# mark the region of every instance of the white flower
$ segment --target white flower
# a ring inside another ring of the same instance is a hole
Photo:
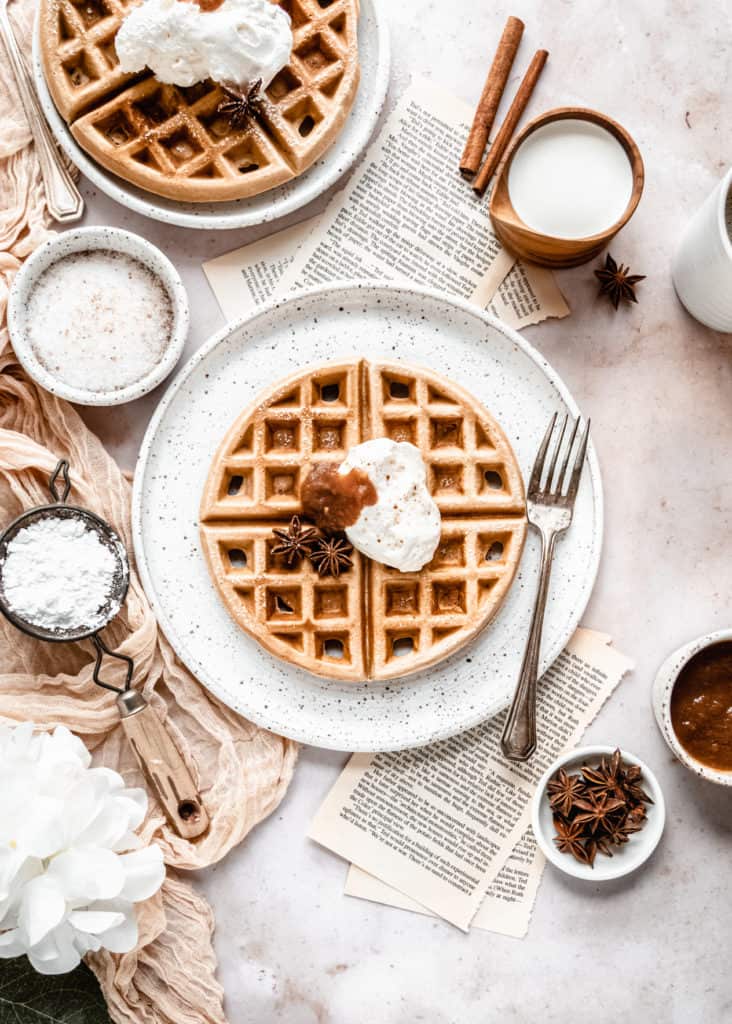
[[[50,733],[35,734],[31,722],[16,726],[0,725],[0,786],[2,812],[0,816],[0,959],[27,954],[32,966],[42,974],[62,974],[76,967],[85,953],[103,948],[119,954],[132,950],[138,941],[134,903],[149,898],[160,888],[166,871],[159,846],[142,847],[134,831],[142,822],[148,805],[145,790],[126,788],[120,773],[103,767],[91,768],[91,756],[81,740],[63,726]]]

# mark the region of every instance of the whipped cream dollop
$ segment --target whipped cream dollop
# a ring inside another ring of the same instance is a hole
[[[418,571],[432,559],[440,539],[441,527],[440,513],[427,488],[425,463],[418,448],[408,442],[396,442],[387,438],[377,438],[352,447],[339,468],[339,473],[346,474],[356,467],[368,476],[376,491],[377,502],[363,507],[356,522],[346,529],[347,538],[354,548],[374,560],[404,572]]]
[[[242,92],[261,78],[263,91],[280,70],[288,64],[293,42],[289,16],[281,7],[266,0],[225,0],[215,9],[202,10],[197,3],[186,0],[146,0],[128,14],[117,33],[115,45],[121,68],[124,72],[137,73],[148,67],[160,82],[187,87],[210,78],[223,85]]]

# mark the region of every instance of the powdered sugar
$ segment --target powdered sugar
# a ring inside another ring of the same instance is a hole
[[[2,580],[5,599],[10,609],[24,621],[41,629],[62,632],[86,627],[90,630],[103,627],[108,617],[106,607],[113,592],[119,564],[114,553],[82,519],[49,515],[22,528],[8,544],[2,568]]]
[[[173,310],[170,296],[160,279],[140,261],[125,254],[102,250],[89,250],[69,254],[49,266],[38,279],[30,295],[26,317],[28,342],[36,358],[57,380],[68,386],[94,392],[118,391],[145,378],[161,360],[170,341],[173,321]]]

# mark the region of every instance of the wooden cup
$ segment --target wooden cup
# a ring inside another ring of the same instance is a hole
[[[518,256],[541,265],[553,268],[569,267],[584,263],[597,256],[632,216],[642,193],[644,181],[644,167],[639,149],[625,129],[611,118],[590,109],[571,107],[563,107],[550,110],[531,121],[514,139],[503,161],[491,197],[489,211],[494,228],[505,247]],[[630,161],[633,178],[632,192],[627,207],[619,220],[601,233],[577,239],[560,238],[542,234],[529,227],[520,219],[511,202],[508,186],[509,169],[515,154],[524,141],[537,129],[549,123],[567,119],[589,121],[607,130],[620,142]]]

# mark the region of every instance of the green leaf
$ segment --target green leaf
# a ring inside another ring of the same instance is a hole
[[[97,981],[92,972],[83,964],[71,973],[53,976],[41,975],[32,968],[26,956],[9,960],[0,960],[0,1024],[111,1024],[104,999]]]

